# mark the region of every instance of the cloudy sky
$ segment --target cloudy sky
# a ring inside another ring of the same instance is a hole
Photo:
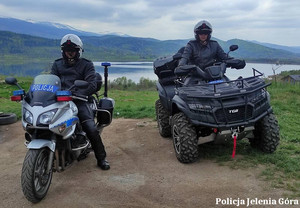
[[[300,46],[300,0],[188,0],[184,1],[180,0],[81,0],[72,1],[52,0],[1,0],[0,5],[0,15],[3,17],[11,17],[26,20],[44,21],[55,22],[69,25],[78,29],[91,32],[118,32],[138,37],[149,37],[161,40],[174,39],[188,39],[193,37],[193,27],[199,20],[206,19],[213,25],[213,36],[222,40],[227,40],[235,38],[247,40],[254,40],[282,45],[295,46]]]

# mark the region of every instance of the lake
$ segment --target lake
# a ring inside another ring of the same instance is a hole
[[[153,67],[153,62],[110,62],[112,67],[109,67],[109,79],[112,80],[124,76],[133,81],[138,83],[141,77],[148,78],[151,80],[157,80],[157,76],[154,74]],[[247,63],[245,68],[240,70],[232,69],[228,68],[226,74],[230,79],[234,79],[240,76],[246,77],[253,75],[252,68],[254,68],[264,73],[264,76],[267,77],[273,74],[272,68],[277,69],[275,74],[279,74],[282,71],[296,70],[300,70],[300,65],[282,65],[278,66],[270,64],[251,63]],[[35,76],[39,74],[43,71],[51,69],[51,64],[40,65],[34,64],[29,65],[0,66],[0,74],[4,75],[23,76]],[[101,62],[94,62],[95,67],[96,71],[100,73],[103,77],[104,72]]]
[[[116,78],[124,76],[132,80],[137,83],[141,77],[148,78],[151,80],[157,80],[157,77],[153,70],[153,62],[111,62],[111,67],[109,67],[109,79],[112,80],[116,79]],[[244,69],[239,70],[228,68],[226,74],[230,79],[235,79],[239,77],[239,76],[246,77],[253,75],[252,67],[263,73],[265,77],[273,75],[273,68],[278,75],[281,71],[300,70],[300,65],[280,65],[278,66],[270,64],[252,63],[247,63]],[[97,72],[100,72],[101,75],[103,75],[103,67],[101,67],[101,62],[94,62],[95,67]]]

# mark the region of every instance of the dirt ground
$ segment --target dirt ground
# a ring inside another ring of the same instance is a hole
[[[19,122],[10,125],[0,126],[0,207],[41,207],[45,208],[60,207],[191,207],[236,207],[236,205],[223,205],[215,201],[219,199],[226,200],[241,200],[254,199],[277,200],[284,197],[282,190],[271,188],[269,184],[258,179],[261,169],[235,170],[219,165],[213,161],[201,159],[192,164],[180,164],[175,156],[172,144],[172,140],[163,138],[159,135],[156,122],[148,119],[115,119],[111,125],[105,129],[102,135],[106,148],[111,167],[110,171],[103,171],[97,167],[93,152],[85,160],[78,162],[62,173],[54,173],[51,186],[45,199],[36,205],[27,201],[22,192],[20,181],[22,165],[26,150],[24,143],[24,132]],[[286,207],[284,206],[256,205],[250,207]]]

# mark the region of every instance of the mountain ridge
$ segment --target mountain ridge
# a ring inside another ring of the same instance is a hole
[[[34,60],[38,62],[45,61],[49,61],[56,57],[61,56],[59,46],[60,38],[67,33],[74,33],[80,36],[84,44],[85,51],[84,56],[92,60],[99,60],[99,58],[111,61],[152,61],[157,58],[163,56],[169,56],[175,54],[180,48],[185,46],[189,40],[178,39],[176,40],[159,40],[152,38],[147,38],[118,35],[104,35],[77,30],[74,28],[58,23],[35,23],[35,21],[25,21],[12,18],[0,18],[0,46],[2,50],[0,52],[0,63],[7,63],[18,62],[22,63]],[[230,45],[234,44],[239,45],[239,49],[231,54],[234,57],[244,59],[251,62],[274,63],[280,62],[281,63],[300,64],[300,55],[289,50],[285,46],[275,48],[255,42],[238,39],[233,39],[226,41],[221,40],[213,37],[212,39],[217,40],[226,53]],[[10,28],[14,28],[15,31],[9,31]]]
[[[99,58],[111,61],[152,61],[158,57],[174,55],[182,46],[183,48],[189,40],[180,40],[162,41],[150,38],[123,37],[117,36],[108,35],[99,37],[93,36],[81,36],[85,50],[84,56],[92,60],[99,60]],[[0,46],[2,50],[0,52],[0,63],[5,61],[9,63],[14,62],[20,61],[21,63],[35,60],[39,62],[52,59],[61,56],[59,47],[60,43],[60,39],[50,39],[5,31],[0,31]],[[231,54],[234,57],[244,59],[249,62],[273,63],[282,62],[280,63],[299,64],[300,62],[299,55],[291,52],[279,49],[273,49],[257,44],[238,39],[233,39],[228,41],[217,40],[226,53],[228,50],[229,46],[233,44],[239,45],[239,49]]]
[[[80,36],[95,36],[99,37],[109,35],[125,37],[134,37],[129,35],[118,32],[107,32],[107,31],[96,33],[79,30],[71,26],[59,23],[47,22],[41,22],[33,20],[24,20],[8,17],[0,17],[0,31],[7,31],[30,35],[47,38],[54,39],[60,39],[64,35],[70,33],[74,33]],[[250,42],[276,49],[280,49],[295,53],[300,53],[300,46],[286,46],[269,43],[264,43],[257,41],[253,40],[249,41],[247,40],[243,40]],[[159,40],[162,41],[183,41],[180,39],[176,40]]]
[[[87,36],[101,36],[101,34],[89,32],[78,30],[70,26],[64,25],[59,23],[43,22],[32,21],[34,20],[27,21],[13,18],[0,18],[0,30],[3,31],[8,31],[23,34],[41,37],[52,39],[58,39],[64,35],[70,33],[74,33],[75,31],[78,35],[82,36],[86,35]]]
[[[268,47],[272,48],[285,50],[288,51],[295,53],[299,53],[300,55],[300,46],[287,46],[275,44],[262,42],[251,40],[253,41],[249,41],[255,43]]]

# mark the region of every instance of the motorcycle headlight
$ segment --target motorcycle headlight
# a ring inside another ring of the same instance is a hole
[[[58,109],[53,109],[55,110],[48,111],[40,115],[39,114],[38,122],[41,124],[50,124],[50,123],[52,120],[57,110]]]
[[[33,117],[32,113],[25,108],[24,109],[23,118],[27,123],[32,124],[33,124]]]

